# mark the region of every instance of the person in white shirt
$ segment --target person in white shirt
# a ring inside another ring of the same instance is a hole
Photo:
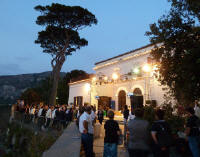
[[[46,123],[45,128],[49,127],[50,122],[52,117],[52,111],[50,107],[49,108],[47,111],[46,116]]]
[[[52,114],[52,118],[53,120],[56,116],[56,115],[55,113],[57,109],[53,107]]]
[[[91,108],[90,106],[86,106],[85,108],[85,112],[80,116],[79,121],[79,130],[81,134],[81,139],[85,153],[87,157],[93,157],[93,134],[94,132],[92,119],[90,115],[91,113]]]
[[[43,106],[40,106],[40,108],[38,112],[38,117],[40,117],[42,113],[43,109]]]
[[[56,110],[54,106],[51,106],[51,115],[49,127],[52,127],[55,116],[55,110]]]
[[[132,108],[131,109],[130,113],[129,111],[128,121],[129,121],[135,118],[134,112]]]
[[[35,119],[35,117],[34,116],[36,107],[34,106],[33,105],[30,111],[31,119],[33,123]]]
[[[43,108],[43,104],[42,106],[41,104],[38,112],[38,120],[37,125],[39,129],[41,129],[41,125],[42,127],[44,117],[42,117]]]

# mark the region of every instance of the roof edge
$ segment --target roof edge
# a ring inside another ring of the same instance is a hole
[[[77,83],[87,82],[91,80],[90,77],[89,79],[85,79],[77,81],[71,82],[70,81],[69,85],[79,84]]]
[[[149,44],[144,46],[133,50],[119,55],[109,58],[105,60],[100,61],[95,63],[95,65],[97,65],[110,60],[123,56],[137,51],[154,45],[156,44]]]

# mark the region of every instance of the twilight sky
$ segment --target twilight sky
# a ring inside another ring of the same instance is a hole
[[[74,6],[78,5],[84,8],[86,8],[95,15],[98,20],[98,24],[80,31],[80,35],[88,40],[88,46],[82,48],[76,51],[72,56],[68,56],[64,65],[63,66],[62,71],[67,72],[76,69],[84,70],[89,73],[93,72],[94,63],[126,52],[149,44],[149,39],[144,35],[149,29],[149,24],[156,22],[158,18],[169,10],[169,3],[165,0],[0,0],[0,17],[1,21],[0,36],[0,43],[1,47],[0,52],[0,75],[11,75],[29,73],[37,73],[51,70],[50,61],[52,57],[48,54],[42,53],[42,50],[39,45],[34,43],[34,42],[37,37],[37,32],[43,29],[35,23],[37,16],[41,14],[33,9],[37,5],[50,5],[52,2],[57,3]]]

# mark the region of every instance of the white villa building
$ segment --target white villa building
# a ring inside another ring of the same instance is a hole
[[[154,63],[150,57],[150,53],[155,46],[151,44],[137,49],[114,57],[95,63],[94,69],[96,73],[92,78],[75,82],[70,82],[69,102],[79,106],[85,103],[89,103],[98,107],[109,107],[115,110],[121,110],[125,104],[132,107],[140,105],[145,105],[150,102],[159,105],[165,100],[163,99],[164,91],[162,90],[163,86],[160,85],[153,74],[155,73],[156,63]]]

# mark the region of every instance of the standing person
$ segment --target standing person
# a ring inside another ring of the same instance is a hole
[[[66,126],[66,112],[65,114],[66,111],[65,106],[62,106],[60,112],[59,116],[60,114],[60,124],[59,129],[63,130],[61,129],[64,129]],[[62,128],[60,128],[60,127],[61,127]]]
[[[134,111],[134,109],[132,107],[130,113],[129,111],[128,121],[130,121],[130,120],[135,118]]]
[[[45,128],[48,128],[51,121],[52,115],[52,110],[50,106],[49,107],[46,113],[45,118],[46,116],[46,121]]]
[[[129,157],[146,157],[148,156],[149,148],[148,144],[149,140],[149,133],[148,129],[149,125],[148,121],[144,120],[143,119],[144,110],[141,108],[136,108],[135,111],[135,118],[130,120],[128,123],[128,127],[129,137],[128,147]]]
[[[200,141],[200,136],[199,123],[199,119],[195,114],[194,108],[190,107],[186,109],[187,113],[189,117],[188,116],[186,127],[185,134],[187,135],[188,139],[189,146],[191,151],[193,155],[193,157],[200,157],[200,151],[199,147]]]
[[[119,125],[118,125],[117,121],[114,120],[114,112],[112,110],[108,110],[107,115],[109,119],[109,120],[106,121],[104,125],[105,132],[104,145],[104,150],[103,157],[117,157],[117,146],[118,140],[120,133]]]
[[[37,124],[39,129],[41,129],[42,123],[43,120],[41,119],[43,119],[41,115],[42,115],[43,107],[43,105],[40,105],[39,108],[39,110],[37,114],[39,115],[37,115],[38,119]]]
[[[55,126],[56,114],[56,110],[58,109],[54,106],[53,105],[52,112],[52,117],[51,121],[52,121],[50,126],[53,127]]]
[[[101,123],[101,126],[104,118],[104,112],[100,106],[97,114],[100,125]]]
[[[31,119],[34,124],[35,117],[34,114],[35,116],[36,106],[34,105],[32,105],[32,107],[30,111]]]
[[[65,112],[66,120],[66,125],[68,125],[70,121],[70,111],[69,107],[67,107]]]
[[[153,140],[154,144],[153,149],[154,157],[169,157],[169,148],[172,143],[172,139],[171,132],[169,125],[164,119],[164,116],[165,112],[163,110],[159,109],[156,112],[156,118],[157,120],[153,122],[152,126],[151,133]]]
[[[35,120],[35,124],[39,123],[38,122],[38,117],[39,107],[40,106],[36,105],[35,114],[34,113]]]
[[[74,115],[73,111],[74,112],[72,107],[70,107],[69,114],[69,121],[72,122],[73,120],[73,113]]]
[[[80,117],[84,112],[85,108],[84,107],[80,107],[78,110],[77,116],[77,120],[76,123],[79,128],[79,121]]]
[[[15,112],[16,104],[12,104],[11,110],[11,114],[9,122],[10,124],[14,119]]]
[[[93,126],[96,122],[96,116],[97,118],[95,111],[94,106],[91,106],[91,117],[93,124]]]
[[[94,134],[92,120],[90,115],[91,113],[91,108],[90,106],[86,106],[85,108],[85,112],[80,116],[79,121],[79,130],[81,134],[81,142],[82,142],[86,157],[93,157],[93,132]]]
[[[198,102],[198,100],[195,100],[194,106],[195,104],[194,108],[195,114],[199,119],[200,117],[200,108]]]
[[[46,122],[46,121],[45,117],[48,109],[48,105],[45,105],[41,112],[41,117],[40,115],[41,119],[41,123],[40,123],[42,131],[43,130],[45,130],[44,126]]]
[[[127,127],[127,123],[129,115],[129,110],[127,105],[125,105],[124,108],[123,112],[124,124],[124,139],[126,145],[126,137]]]
[[[128,118],[129,114],[129,110],[127,105],[125,105],[124,108],[123,114],[124,122],[127,123]]]

